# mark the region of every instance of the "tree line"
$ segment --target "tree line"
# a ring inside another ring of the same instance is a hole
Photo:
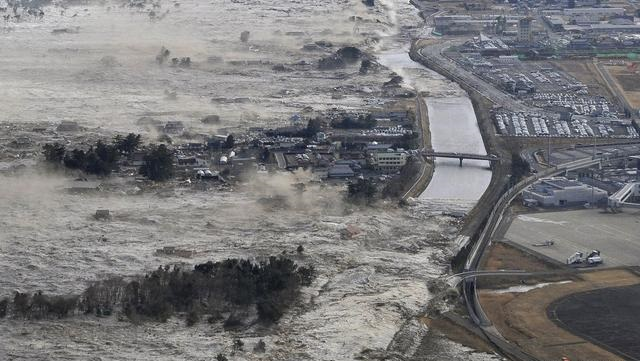
[[[121,278],[111,278],[91,284],[81,295],[53,296],[46,295],[39,291],[33,294],[16,292],[13,297],[0,300],[0,318],[9,315],[29,319],[64,318],[77,312],[99,316],[108,316],[118,311],[134,322],[149,320],[164,322],[177,313],[186,313],[186,325],[193,325],[206,315],[209,322],[225,319],[225,326],[232,326],[243,323],[240,314],[254,307],[260,321],[268,324],[277,321],[297,299],[301,287],[310,285],[315,276],[314,267],[300,267],[290,259],[283,257],[271,257],[265,261],[256,263],[243,259],[229,259],[219,262],[209,262],[197,265],[191,270],[183,269],[179,266],[165,266],[128,282]]]
[[[75,148],[69,151],[63,144],[57,142],[43,145],[43,154],[47,162],[56,165],[61,165],[69,169],[80,170],[88,174],[100,176],[109,176],[118,166],[118,162],[122,156],[130,156],[141,146],[141,138],[139,134],[130,133],[126,136],[117,135],[109,145],[101,140],[87,150]],[[161,181],[170,179],[173,175],[174,170],[173,153],[164,145],[152,145],[145,149],[144,162],[138,172],[152,180]]]

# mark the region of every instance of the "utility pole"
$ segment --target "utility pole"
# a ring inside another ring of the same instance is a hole
[[[548,166],[551,167],[551,144],[550,139],[551,141],[551,135],[549,131],[548,138],[548,145],[547,160]]]
[[[594,189],[595,179],[592,175],[592,184],[591,186],[592,190],[591,195],[591,206],[593,209],[594,205]],[[596,137],[594,133],[593,138],[593,158],[591,159],[595,160],[596,158]]]

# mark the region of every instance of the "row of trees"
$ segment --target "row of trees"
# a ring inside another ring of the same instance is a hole
[[[374,128],[377,124],[377,120],[370,114],[366,116],[360,115],[356,118],[349,115],[345,115],[340,119],[334,119],[331,123],[332,128],[352,129],[370,129]]]
[[[315,273],[313,267],[298,267],[292,260],[282,257],[270,257],[267,261],[256,263],[240,259],[230,259],[220,262],[209,262],[195,266],[193,270],[184,270],[178,266],[170,267],[161,267],[143,277],[127,282],[120,278],[109,279],[92,284],[79,296],[48,296],[39,291],[33,295],[17,292],[12,300],[6,298],[0,301],[0,317],[5,317],[11,309],[16,316],[29,319],[52,318],[61,318],[78,311],[99,316],[109,315],[117,309],[133,320],[149,319],[164,322],[176,312],[187,312],[187,324],[192,325],[198,322],[202,315],[208,315],[211,322],[221,318],[222,312],[231,314],[225,323],[230,325],[239,321],[235,313],[255,307],[260,320],[266,323],[276,322],[288,307],[294,303],[301,287],[311,284]]]
[[[131,133],[124,137],[119,135],[114,138],[111,144],[107,144],[100,140],[86,151],[75,148],[69,152],[64,145],[59,143],[47,144],[43,146],[43,155],[48,162],[58,165],[63,165],[69,169],[80,170],[90,174],[101,176],[109,176],[117,167],[117,163],[121,156],[130,156],[141,146],[141,135]],[[152,145],[147,148],[144,158],[144,165],[139,169],[139,173],[154,181],[162,181],[170,179],[174,173],[173,153],[164,145]]]
[[[46,144],[43,148],[43,153],[47,161],[54,164],[62,164],[67,168],[81,170],[87,173],[102,176],[109,175],[117,166],[117,162],[121,155],[128,155],[132,153],[137,149],[141,142],[141,136],[131,133],[125,137],[119,136],[115,137],[111,144],[107,144],[100,140],[86,151],[76,148],[68,152],[66,147],[60,143]]]

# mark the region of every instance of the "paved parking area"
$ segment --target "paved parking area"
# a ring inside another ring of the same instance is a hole
[[[626,210],[622,213],[615,214],[605,213],[598,209],[579,210],[524,214],[516,217],[503,238],[542,254],[565,264],[567,257],[578,251],[585,253],[593,249],[600,250],[604,261],[604,266],[635,266],[640,265],[640,210]],[[542,243],[547,240],[552,240],[554,245],[547,247],[537,247],[532,245]]]

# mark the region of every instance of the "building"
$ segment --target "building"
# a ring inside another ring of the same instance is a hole
[[[529,44],[533,42],[533,30],[532,25],[533,19],[528,17],[519,20],[518,25],[517,42],[521,44]]]
[[[407,162],[407,156],[406,152],[402,149],[395,150],[391,149],[386,150],[374,152],[370,154],[370,162],[374,169],[386,173],[393,173],[399,171]]]
[[[592,203],[596,204],[607,199],[608,195],[606,191],[595,187],[589,186],[577,181],[569,180],[563,177],[556,177],[543,179],[525,189],[522,194],[524,201],[531,203],[535,202],[544,207],[556,207],[582,205],[586,203]]]
[[[328,174],[327,174],[329,178],[350,178],[355,176],[355,172],[348,165],[338,164],[340,165],[335,165],[328,170]]]
[[[625,33],[640,33],[640,25],[635,24],[629,25],[620,25],[599,23],[597,24],[592,24],[581,29],[586,33],[592,34],[596,34]]]
[[[77,122],[73,121],[62,121],[55,130],[62,132],[74,132],[79,130],[79,127]]]
[[[563,15],[571,21],[578,23],[591,23],[598,22],[602,20],[606,20],[613,17],[622,16],[625,14],[625,9],[621,8],[597,8],[594,7],[590,8],[572,8],[563,10]]]
[[[504,17],[504,20],[498,21],[499,15],[484,15],[479,18],[475,18],[468,15],[445,15],[434,17],[435,31],[440,34],[478,34],[482,32],[495,33],[497,28],[503,30],[507,27],[518,23],[516,18],[510,16]]]
[[[164,132],[167,134],[180,134],[184,132],[184,126],[182,122],[180,121],[168,121],[164,128]]]
[[[563,19],[559,16],[551,15],[553,16],[545,16],[543,19],[552,30],[552,31],[556,32],[560,32],[564,31],[564,27],[565,23]]]

